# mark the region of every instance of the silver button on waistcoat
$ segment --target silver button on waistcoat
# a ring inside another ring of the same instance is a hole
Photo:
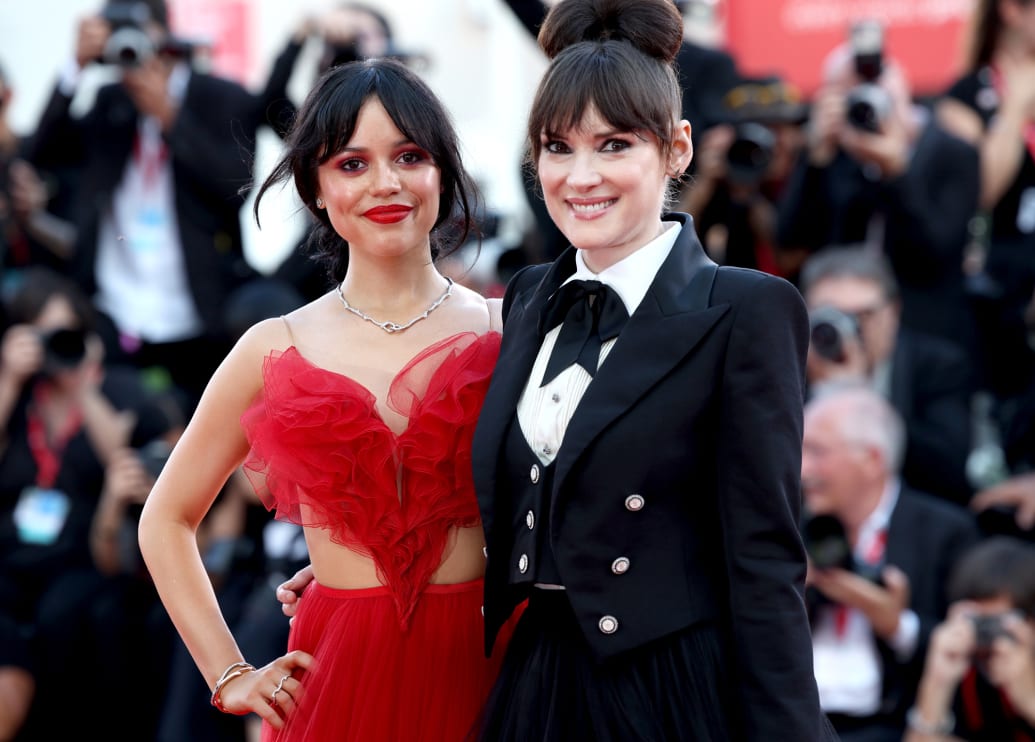
[[[598,627],[601,633],[608,635],[613,634],[618,630],[619,622],[614,616],[606,615],[601,617],[598,623]]]
[[[625,507],[630,511],[635,512],[640,510],[644,507],[645,503],[643,496],[636,494],[632,494],[627,497],[625,501]]]
[[[532,484],[537,484],[539,480],[540,476],[540,469],[538,465],[532,465],[530,472],[530,480]]]
[[[611,566],[612,572],[616,575],[621,575],[627,572],[630,566],[630,560],[625,557],[619,557],[614,560]]]
[[[527,571],[529,562],[527,554],[521,554],[518,561],[518,566],[519,572],[523,574]]]
[[[534,528],[535,522],[535,516],[533,511],[529,510],[526,515],[525,521],[528,529],[531,530]]]

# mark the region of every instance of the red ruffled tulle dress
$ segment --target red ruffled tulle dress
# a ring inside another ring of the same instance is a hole
[[[466,738],[497,674],[501,650],[486,660],[483,649],[482,580],[450,585],[430,584],[453,528],[477,526],[480,518],[471,475],[471,438],[499,349],[500,333],[462,333],[429,346],[405,366],[391,383],[387,405],[409,421],[398,436],[384,422],[368,389],[348,377],[314,366],[293,347],[270,355],[264,366],[264,391],[241,419],[252,448],[244,467],[263,502],[282,520],[330,530],[333,540],[373,559],[383,586],[356,590],[333,589],[312,582],[304,595],[291,629],[288,650],[301,649],[315,656],[315,666],[300,677],[305,692],[282,732],[264,725],[263,740],[457,742]]]

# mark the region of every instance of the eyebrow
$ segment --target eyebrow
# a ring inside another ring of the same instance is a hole
[[[405,138],[392,143],[392,148],[397,148],[409,145],[416,145],[415,141]],[[369,147],[355,146],[350,146],[346,145],[340,152],[357,152],[369,150]]]
[[[604,139],[611,138],[616,136],[633,135],[632,131],[617,129],[611,129],[597,132],[586,132],[586,135],[594,139]],[[565,138],[566,135],[563,135],[558,132],[544,130],[540,137],[553,138]],[[580,131],[576,129],[568,131]]]

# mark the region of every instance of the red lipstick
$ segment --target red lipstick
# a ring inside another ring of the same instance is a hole
[[[370,220],[380,224],[387,224],[396,223],[402,220],[413,210],[412,207],[403,205],[387,205],[372,208],[364,212],[364,216]]]

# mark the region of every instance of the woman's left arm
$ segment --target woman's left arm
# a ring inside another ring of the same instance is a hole
[[[799,292],[785,280],[741,270],[727,277],[742,282],[731,301],[734,317],[721,384],[718,445],[719,457],[718,494],[728,580],[734,660],[733,677],[746,740],[825,740],[826,723],[819,706],[813,667],[811,637],[803,596],[806,560],[799,529],[801,453],[803,425],[804,371],[808,339],[807,313]]]

